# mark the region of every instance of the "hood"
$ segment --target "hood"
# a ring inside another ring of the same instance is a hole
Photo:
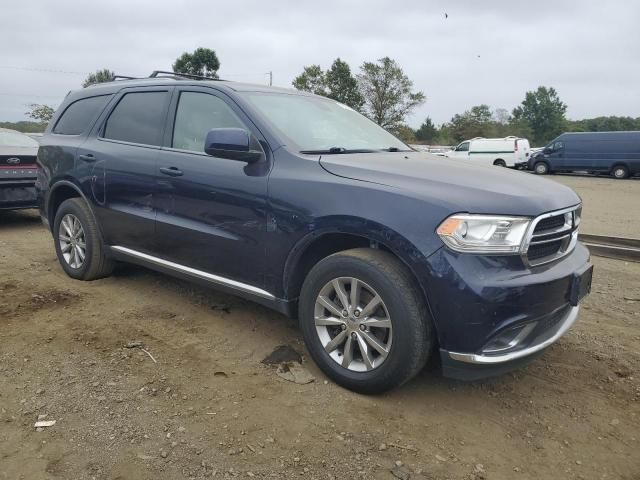
[[[382,153],[324,155],[319,159],[323,168],[334,175],[393,187],[413,196],[442,207],[453,213],[458,212],[534,216],[550,211],[565,208],[580,203],[580,197],[568,187],[524,172],[511,170],[503,167],[476,165],[464,160],[453,159],[421,152],[381,152]]]

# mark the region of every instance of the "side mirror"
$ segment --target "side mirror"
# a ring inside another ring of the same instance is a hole
[[[545,154],[549,154],[552,153],[552,149],[548,147],[546,147],[543,149],[543,153]]]
[[[240,128],[217,128],[209,131],[206,136],[204,152],[209,155],[227,159],[243,161],[249,163],[257,162],[263,155],[262,150],[252,148],[251,136],[248,131]]]

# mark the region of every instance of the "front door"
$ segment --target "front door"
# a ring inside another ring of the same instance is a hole
[[[227,127],[244,128],[259,136],[257,130],[231,100],[211,89],[192,87],[177,88],[170,106],[169,126],[165,139],[165,148],[161,151],[157,167],[157,190],[156,201],[157,215],[156,234],[159,256],[177,264],[261,288],[264,284],[264,268],[267,204],[268,156],[262,161],[252,165],[239,161],[213,157],[204,153],[204,138],[210,129]]]
[[[466,141],[461,143],[453,150],[447,153],[447,157],[464,160],[469,160],[469,154],[470,142]]]

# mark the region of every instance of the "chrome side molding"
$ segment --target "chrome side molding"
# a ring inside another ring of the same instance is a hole
[[[159,266],[173,270],[177,272],[185,274],[208,281],[212,283],[228,287],[264,298],[272,300],[276,297],[268,292],[257,287],[240,282],[217,275],[202,271],[153,256],[121,246],[110,246],[114,250],[129,256],[141,259]]]

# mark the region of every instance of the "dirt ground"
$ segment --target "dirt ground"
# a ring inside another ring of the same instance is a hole
[[[305,357],[303,364],[316,380],[303,386],[284,380],[260,361],[279,345],[288,345],[305,355],[300,333],[290,320],[259,306],[136,267],[121,268],[110,278],[88,283],[68,279],[57,263],[51,239],[34,212],[0,213],[0,479],[179,479],[183,478],[436,479],[640,479],[640,264],[593,257],[596,270],[592,294],[585,301],[580,320],[564,338],[526,368],[484,383],[460,383],[444,379],[428,369],[402,388],[381,396],[361,396],[334,385]],[[599,209],[592,187],[640,192],[640,182],[562,177],[562,183],[597,182],[579,190],[585,200],[585,230],[595,234],[598,220],[608,209]],[[40,414],[57,423],[38,432],[33,426]],[[639,237],[637,217],[628,233]],[[125,348],[133,341],[143,342],[142,348]],[[623,213],[639,215],[631,210],[628,203]]]
[[[572,188],[583,198],[583,214],[581,231],[585,233],[625,237],[640,238],[640,178],[618,180],[605,176],[551,175],[546,178],[559,182]]]

